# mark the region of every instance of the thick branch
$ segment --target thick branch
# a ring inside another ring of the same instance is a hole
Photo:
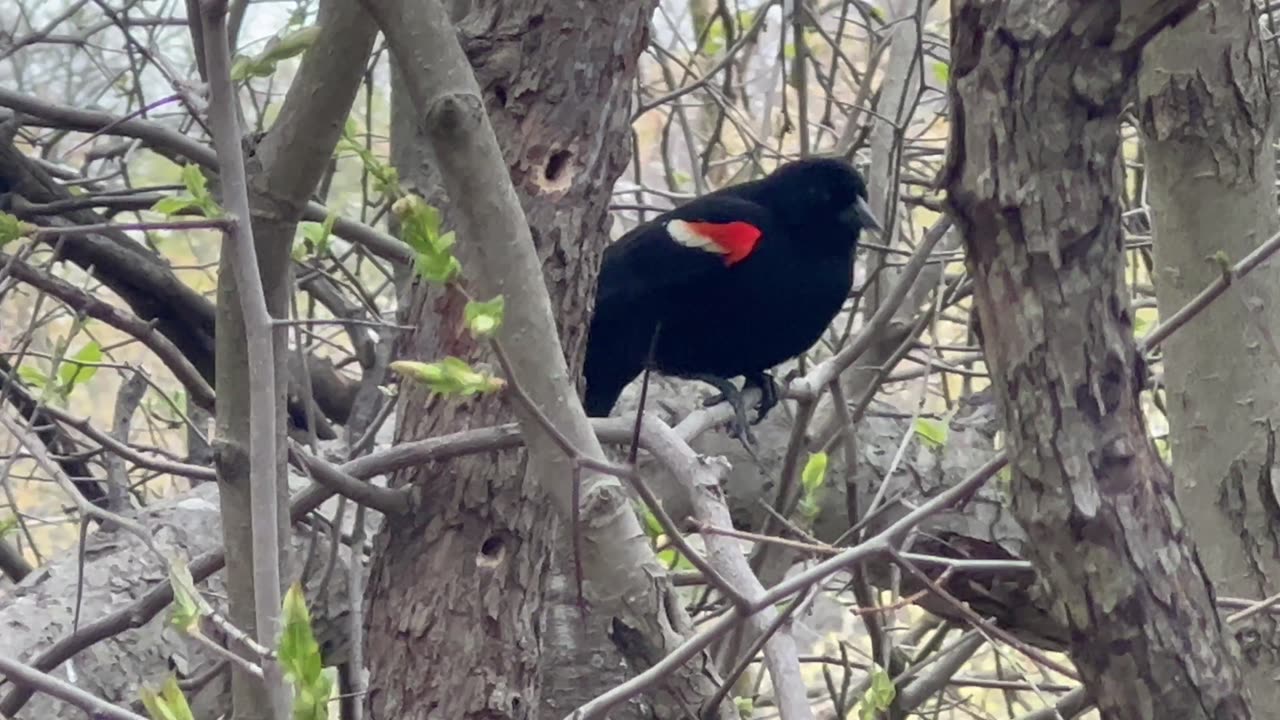
[[[249,394],[247,425],[249,464],[249,477],[222,477],[222,482],[249,482],[253,585],[255,639],[264,646],[274,647],[279,633],[279,616],[282,602],[281,567],[283,537],[278,524],[279,495],[288,493],[283,478],[279,477],[277,441],[283,436],[277,403],[277,365],[273,322],[267,303],[254,236],[239,122],[239,103],[230,75],[231,63],[225,4],[214,1],[202,3],[202,27],[210,89],[209,118],[219,165],[222,200],[232,221],[222,253],[230,255],[243,327],[243,338],[228,335],[240,328],[224,326],[221,342],[246,345],[248,386],[224,389],[224,398],[230,392]],[[289,714],[290,700],[279,663],[265,657],[261,662],[272,717],[281,718]],[[219,413],[232,407],[220,401]],[[224,378],[231,376],[224,367],[219,374]],[[243,425],[245,417],[235,419]],[[228,317],[225,308],[220,317]]]

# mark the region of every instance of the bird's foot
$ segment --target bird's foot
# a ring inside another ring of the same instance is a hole
[[[761,398],[756,407],[757,414],[751,425],[758,425],[778,403],[780,398],[778,384],[771,374],[764,372],[744,375],[744,383],[741,391],[734,390],[744,394],[747,389],[753,387],[761,390]],[[719,393],[704,400],[704,406],[709,407],[726,401],[726,396],[723,390]],[[720,386],[715,383],[710,383],[719,388]],[[698,378],[708,382],[707,378]]]
[[[753,454],[753,447],[756,443],[756,439],[750,429],[750,425],[742,392],[726,379],[712,376],[698,376],[693,379],[708,383],[720,391],[718,395],[712,396],[703,401],[704,407],[710,407],[727,401],[734,411],[734,415],[729,424],[729,436],[741,440],[748,452]]]
[[[744,376],[743,393],[749,387],[755,387],[761,390],[761,399],[756,407],[757,413],[753,425],[759,424],[766,416],[779,402],[779,391],[777,383],[770,373],[760,372]]]

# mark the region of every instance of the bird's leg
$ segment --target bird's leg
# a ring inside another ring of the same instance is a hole
[[[742,394],[729,380],[719,377],[707,375],[698,375],[691,378],[711,385],[720,391],[719,395],[713,396],[704,401],[704,406],[709,407],[724,402],[728,402],[734,410],[734,419],[730,424],[730,436],[742,440],[744,444],[750,446],[755,444],[755,439],[751,431]]]
[[[752,424],[759,424],[765,417],[770,410],[778,404],[779,397],[778,386],[771,374],[763,371],[744,375],[743,393],[750,387],[755,387],[761,390],[761,399],[757,406],[757,413],[756,418]]]
[[[778,386],[772,375],[766,372],[757,372],[744,375],[744,381],[741,391],[734,391],[744,393],[748,388],[755,387],[761,391],[761,399],[757,405],[757,416],[750,424],[755,425],[760,423],[772,408],[778,404],[779,398]],[[725,401],[726,397],[723,391],[721,393],[710,397],[704,402],[704,406],[710,407]],[[708,382],[707,378],[697,378]]]

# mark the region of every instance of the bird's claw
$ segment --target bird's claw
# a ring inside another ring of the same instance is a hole
[[[777,383],[771,374],[766,373],[745,376],[743,388],[740,392],[744,393],[748,387],[757,387],[761,392],[761,398],[756,407],[756,416],[750,425],[758,425],[779,402],[779,392]],[[703,403],[704,407],[711,407],[726,401],[726,395],[723,391],[707,398]]]
[[[754,447],[756,443],[756,439],[750,428],[753,423],[749,422],[743,395],[731,382],[718,378],[703,377],[697,378],[718,388],[721,392],[706,399],[703,403],[704,407],[710,407],[727,401],[735,412],[728,425],[728,433],[730,437],[740,440],[750,455],[755,458]]]
[[[756,445],[756,439],[751,429],[751,425],[748,421],[748,415],[740,394],[735,399],[730,401],[734,411],[734,416],[729,425],[729,433],[730,437],[740,440],[749,451]]]
[[[761,392],[761,399],[757,405],[757,413],[752,425],[759,424],[766,416],[779,402],[779,393],[777,384],[772,375],[765,373],[746,376],[744,380],[743,392],[748,387],[757,387]]]

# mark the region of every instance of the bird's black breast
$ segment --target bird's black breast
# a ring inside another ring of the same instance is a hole
[[[851,288],[851,256],[794,251],[792,247],[765,236],[754,255],[703,288],[682,307],[672,309],[665,318],[658,346],[657,368],[670,374],[687,376],[701,374],[731,377],[768,369],[811,348],[840,309]]]

